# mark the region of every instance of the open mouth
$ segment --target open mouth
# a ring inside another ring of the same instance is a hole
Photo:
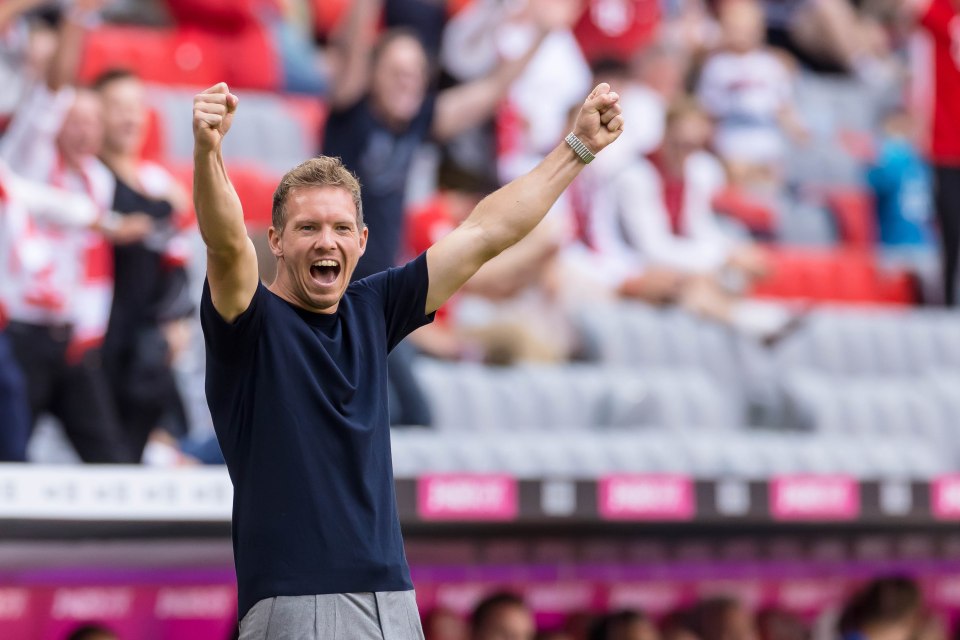
[[[320,284],[325,285],[330,285],[334,283],[340,275],[341,269],[340,263],[336,260],[330,259],[323,259],[313,263],[310,268],[310,272],[313,279]]]

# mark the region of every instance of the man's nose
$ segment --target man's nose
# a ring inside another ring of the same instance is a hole
[[[323,227],[315,237],[315,246],[320,249],[336,248],[335,235],[332,229],[325,227]]]

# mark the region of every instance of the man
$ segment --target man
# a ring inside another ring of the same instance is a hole
[[[921,591],[914,580],[904,577],[888,577],[876,579],[866,584],[849,599],[841,613],[836,626],[842,640],[905,640],[916,637],[924,620],[924,604]]]
[[[6,333],[25,376],[33,418],[48,411],[59,418],[79,457],[86,462],[134,462],[139,460],[127,450],[97,349],[105,333],[109,313],[111,289],[109,247],[102,232],[90,229],[67,229],[37,223],[30,238],[30,255],[48,255],[49,267],[21,271],[18,277],[18,290],[6,300],[10,321]],[[89,24],[95,20],[103,0],[80,0],[64,15],[54,56],[46,77],[19,108],[0,144],[0,158],[22,177],[87,197],[102,211],[109,211],[115,185],[111,172],[96,158],[103,140],[101,101],[95,93],[72,87]],[[139,215],[114,220],[113,241],[128,242],[144,237],[152,228],[150,221]]]
[[[45,225],[68,232],[72,229],[83,229],[103,223],[104,219],[93,202],[83,195],[73,194],[19,178],[0,159],[0,264],[5,265],[4,277],[0,282],[0,426],[0,461],[25,462],[32,424],[27,383],[6,333],[9,302],[26,299],[36,275],[49,269],[58,257],[50,251],[50,246],[37,233],[38,226]]]
[[[633,610],[624,610],[603,616],[591,630],[589,640],[660,640],[660,634],[654,622],[644,614]]]
[[[960,3],[955,0],[907,0],[921,26],[929,36],[927,46],[914,48],[924,53],[914,66],[921,80],[915,83],[933,93],[924,97],[929,108],[930,144],[929,153],[935,176],[935,203],[942,244],[944,299],[946,306],[952,307],[957,304],[958,279],[960,275],[960,126],[957,121],[957,114],[960,110]]]
[[[564,27],[574,19],[578,13],[546,3],[537,6],[535,30],[536,39],[523,56],[500,64],[490,75],[435,93],[430,89],[430,61],[415,31],[397,28],[375,37],[376,20],[383,0],[357,0],[352,6],[344,28],[335,40],[334,49],[340,64],[334,66],[330,103],[331,111],[324,136],[323,154],[342,158],[346,167],[357,175],[364,188],[362,202],[370,227],[376,231],[371,237],[369,247],[354,276],[360,278],[396,265],[403,234],[403,214],[409,168],[416,149],[428,139],[445,142],[485,121],[489,118],[551,31]]]
[[[583,162],[615,140],[622,128],[618,96],[602,83],[589,95],[567,143],[557,146],[537,168],[483,200],[468,220],[412,262],[351,284],[351,276],[368,243],[358,183],[336,158],[321,157],[305,162],[284,176],[275,194],[269,244],[277,262],[277,278],[268,288],[259,283],[256,253],[244,227],[242,207],[222,162],[221,145],[239,102],[222,82],[194,98],[195,162],[194,202],[209,261],[200,311],[207,352],[206,397],[235,490],[233,534],[243,640],[280,637],[294,629],[311,629],[298,637],[357,640],[387,637],[423,638],[397,519],[390,453],[386,369],[387,354],[406,334],[431,321],[433,313],[484,264],[529,233],[582,168]]]
[[[111,207],[125,218],[146,214],[157,231],[141,241],[113,247],[114,281],[112,307],[103,347],[104,365],[132,456],[139,461],[151,432],[162,426],[174,436],[184,436],[187,429],[185,411],[172,370],[175,355],[169,336],[173,328],[184,325],[194,310],[188,290],[185,265],[188,246],[186,234],[193,226],[187,193],[163,166],[140,157],[148,116],[145,88],[139,78],[126,70],[110,70],[100,75],[93,85],[102,101],[104,121],[104,140],[100,158],[116,180]]]
[[[471,640],[533,640],[536,628],[532,612],[522,599],[517,595],[507,592],[491,594],[477,605],[470,620],[471,632]]]

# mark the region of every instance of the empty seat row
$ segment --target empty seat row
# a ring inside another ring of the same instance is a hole
[[[960,367],[960,317],[956,313],[928,310],[895,310],[830,308],[819,310],[809,316],[803,329],[784,343],[776,353],[777,363],[782,371],[810,369],[836,374],[857,375],[901,375],[918,374],[938,369]]]
[[[639,367],[699,369],[722,381],[742,378],[751,368],[782,373],[802,368],[838,374],[859,375],[908,375],[946,368],[960,368],[960,315],[951,311],[884,307],[819,307],[806,316],[797,330],[774,349],[759,349],[727,328],[676,309],[660,310],[638,304],[622,303],[595,307],[588,313],[578,314],[577,323],[592,356],[603,363]],[[755,360],[770,360],[766,365]]]
[[[784,387],[789,413],[795,425],[825,433],[839,433],[879,436],[914,437],[955,449],[955,434],[960,407],[960,370],[935,372],[924,376],[906,378],[884,377],[848,378],[809,372],[798,372],[786,377]]]
[[[735,402],[709,377],[698,371],[651,371],[591,365],[492,367],[477,364],[445,363],[423,359],[415,369],[433,410],[434,426],[439,430],[460,432],[533,431],[548,429],[582,430],[601,427],[656,425],[671,428],[717,429],[734,427],[742,423]]]
[[[595,306],[588,311],[579,314],[575,320],[590,355],[605,363],[636,367],[698,369],[727,384],[732,383],[739,378],[737,336],[730,330],[716,323],[705,321],[678,309],[658,309],[635,302]]]
[[[392,436],[394,470],[397,477],[412,477],[428,473],[507,473],[525,478],[552,477],[593,478],[612,473],[681,473],[703,478],[728,478],[761,479],[780,474],[849,474],[863,478],[892,477],[926,477],[956,469],[956,457],[946,449],[917,439],[857,437],[840,435],[741,431],[725,434],[613,430],[602,432],[511,433],[508,438],[497,434],[437,433],[430,429],[394,429]]]

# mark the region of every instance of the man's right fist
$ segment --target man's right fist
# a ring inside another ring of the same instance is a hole
[[[193,127],[196,149],[201,150],[213,150],[218,149],[230,127],[239,101],[238,97],[231,93],[226,83],[221,82],[195,96],[193,108]]]

